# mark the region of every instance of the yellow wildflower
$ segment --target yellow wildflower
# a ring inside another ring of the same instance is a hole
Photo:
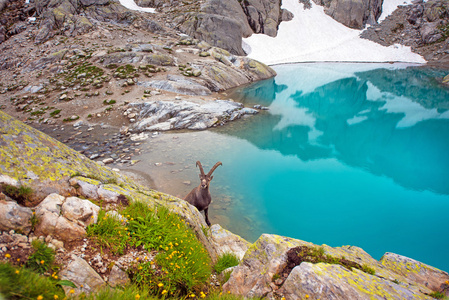
[[[192,298],[196,297],[194,296],[196,295],[192,293],[190,296]]]
[[[20,262],[20,258],[17,258],[17,262]]]
[[[43,298],[42,294],[41,296],[40,294],[37,298],[37,300],[42,300]]]
[[[141,266],[140,265],[138,269],[141,270],[144,268]]]
[[[135,297],[136,300],[139,300],[141,296],[138,294],[136,294]]]
[[[230,294],[232,292],[229,291],[226,293]]]
[[[60,298],[59,297],[58,295],[54,295],[54,298],[55,300]]]
[[[158,283],[158,287],[163,287],[164,284],[162,283]]]
[[[309,297],[309,295],[307,293],[305,297],[307,300]]]
[[[43,260],[41,260],[40,263],[43,264],[46,262]]]
[[[286,300],[286,298],[284,297],[282,297],[281,300]]]
[[[68,292],[71,294],[74,294],[75,293],[74,289],[72,289]]]
[[[6,254],[5,255],[6,258],[10,258],[12,256],[8,253]]]
[[[15,270],[15,273],[18,274],[21,272],[19,270]]]
[[[166,294],[168,292],[164,289],[162,292],[162,295]]]

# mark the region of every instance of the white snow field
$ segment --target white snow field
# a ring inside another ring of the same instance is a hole
[[[119,0],[121,5],[131,10],[133,10],[145,12],[155,13],[155,9],[153,8],[148,8],[140,7],[136,4],[134,0]]]
[[[312,8],[305,10],[298,0],[283,0],[281,6],[294,14],[293,20],[286,22],[281,22],[277,36],[273,38],[263,34],[255,34],[243,40],[243,46],[249,57],[270,65],[301,62],[402,62],[425,63],[426,61],[419,55],[411,52],[410,47],[399,45],[386,47],[359,37],[361,31],[348,28],[324,13],[324,9],[311,1]],[[399,0],[386,0],[387,3]],[[394,5],[384,4],[390,8]]]

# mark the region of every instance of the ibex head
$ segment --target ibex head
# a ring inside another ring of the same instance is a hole
[[[222,165],[222,163],[221,162],[217,162],[211,169],[207,174],[205,174],[202,166],[199,160],[198,162],[197,160],[196,164],[199,168],[200,169],[200,173],[199,177],[201,181],[201,185],[200,185],[202,189],[206,189],[210,186],[209,185],[210,182],[213,178],[212,174],[218,166]]]

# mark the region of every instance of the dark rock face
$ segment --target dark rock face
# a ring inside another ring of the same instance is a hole
[[[210,44],[227,50],[236,55],[246,55],[242,48],[242,34],[241,27],[235,19],[215,14],[199,13],[193,13],[183,17],[184,19],[180,27],[180,30],[193,37],[199,40],[203,40]]]
[[[227,50],[236,55],[246,55],[241,46],[242,37],[247,37],[254,33],[263,33],[273,37],[277,35],[278,24],[282,21],[292,20],[293,16],[290,12],[280,8],[281,4],[281,0],[231,0],[227,1],[215,0],[208,0],[199,9],[199,11],[187,14],[181,14],[174,20],[179,29],[195,38],[205,41],[210,44]]]
[[[401,6],[381,23],[370,27],[362,33],[361,37],[369,39],[385,46],[389,46],[395,44],[400,44],[410,46],[414,52],[423,55],[426,60],[431,61],[449,62],[449,8],[447,0],[435,0],[427,2],[416,1],[411,5],[405,6]]]
[[[377,20],[381,14],[381,11],[383,0],[313,0],[319,5],[325,6],[325,13],[332,17],[332,18],[348,27],[356,29],[363,29],[366,24],[372,25],[377,23]]]

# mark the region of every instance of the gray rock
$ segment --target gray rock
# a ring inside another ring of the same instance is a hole
[[[77,187],[77,190],[79,194],[87,198],[94,199],[98,199],[99,197],[97,192],[98,186],[100,183],[99,181],[85,178],[83,177],[74,177],[69,180],[70,185],[73,186]]]
[[[256,110],[250,109],[242,109],[242,104],[236,102],[224,100],[218,100],[214,101],[197,101],[197,103],[185,101],[161,101],[145,103],[132,103],[129,105],[136,108],[141,111],[141,119],[134,125],[133,130],[138,132],[147,130],[150,131],[164,131],[174,129],[184,129],[201,130],[227,122],[231,118],[236,119],[246,114],[257,112]]]
[[[427,296],[418,292],[414,292],[404,287],[385,279],[365,273],[357,269],[349,270],[344,267],[339,265],[319,263],[315,264],[305,262],[294,268],[282,286],[277,292],[282,294],[288,299],[296,300],[303,299],[308,295],[310,299],[416,299],[432,299],[432,297]]]
[[[442,38],[443,36],[441,32],[438,27],[439,26],[439,22],[433,22],[431,23],[427,23],[423,24],[419,31],[421,35],[422,41],[426,44],[430,44],[435,42]]]
[[[234,234],[227,230],[223,228],[218,224],[215,224],[210,227],[210,234],[212,238],[213,242],[212,242],[216,248],[219,254],[230,253],[235,253],[241,260],[251,244],[239,236]]]
[[[16,187],[18,187],[20,186],[19,182],[15,179],[9,176],[5,175],[1,174],[3,175],[0,175],[0,185],[8,185]]]
[[[80,221],[86,226],[96,222],[98,218],[98,214],[100,209],[100,207],[94,204],[88,200],[84,200],[76,197],[68,197],[63,204],[61,208],[62,215],[66,218],[71,221]]]
[[[330,1],[320,1],[325,4],[325,13],[332,17],[337,21],[351,28],[359,29],[363,29],[367,23],[371,25],[376,24],[381,12],[382,0],[332,0]]]
[[[72,253],[71,259],[67,265],[59,272],[61,279],[72,281],[77,287],[75,290],[75,295],[79,295],[83,292],[88,294],[97,290],[101,288],[106,285],[104,281],[98,273],[83,259],[73,254]],[[65,286],[66,294],[71,288]]]
[[[23,232],[27,234],[31,231],[31,222],[32,212],[30,208],[20,206],[16,202],[10,201],[5,201],[1,200],[0,203],[0,230],[14,230]]]
[[[130,280],[127,273],[119,267],[116,265],[114,265],[111,270],[108,281],[108,283],[111,287],[120,286],[124,286],[131,282],[130,281]]]
[[[173,75],[168,75],[166,80],[155,80],[147,82],[139,83],[141,85],[148,87],[157,88],[159,89],[177,93],[187,95],[207,95],[212,94],[210,90],[202,85],[192,80],[187,79],[184,77]]]

